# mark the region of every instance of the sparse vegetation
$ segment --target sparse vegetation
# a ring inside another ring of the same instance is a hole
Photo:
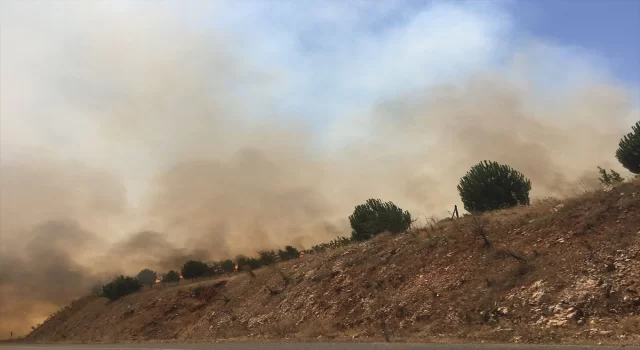
[[[157,273],[149,269],[143,269],[138,273],[137,278],[143,285],[147,285],[151,287],[156,283],[157,277]]]
[[[299,253],[297,249],[291,246],[286,246],[284,251],[280,249],[278,253],[273,250],[263,250],[258,252],[258,257],[249,257],[242,255],[238,255],[235,260],[239,271],[249,271],[257,269],[261,267],[267,266],[275,264],[278,260],[283,261],[299,257]],[[227,263],[227,267],[232,271],[236,268],[231,259]]]
[[[110,282],[103,286],[103,291],[102,295],[106,297],[111,300],[116,300],[126,295],[139,291],[143,286],[141,282],[137,279],[132,277],[120,275]]]
[[[631,172],[635,174],[640,174],[640,120],[632,127],[632,132],[626,135],[620,140],[618,149],[616,152],[616,157],[623,166]]]
[[[547,325],[595,321],[599,334],[586,329],[590,341],[611,339],[637,345],[637,286],[631,282],[638,280],[636,261],[632,258],[638,248],[638,219],[640,182],[632,180],[606,191],[596,191],[568,200],[545,200],[532,206],[463,217],[458,220],[431,220],[436,230],[416,229],[415,235],[400,237],[385,233],[368,242],[306,258],[302,263],[274,265],[255,274],[247,267],[251,279],[243,276],[179,287],[172,293],[154,290],[127,297],[124,302],[104,307],[104,301],[86,298],[88,304],[97,303],[78,312],[72,319],[80,319],[88,313],[90,322],[69,322],[76,310],[58,312],[34,332],[54,341],[66,341],[58,330],[69,327],[76,333],[99,334],[99,342],[119,334],[122,328],[98,327],[113,319],[132,329],[126,340],[155,339],[162,332],[175,333],[177,324],[192,331],[191,337],[203,335],[205,340],[256,334],[272,339],[286,336],[284,325],[301,314],[315,315],[305,322],[295,322],[296,335],[333,340],[328,335],[353,334],[369,340],[420,338],[419,328],[450,337],[462,337],[461,341],[509,341],[514,333],[525,344],[563,337],[576,337],[575,327],[541,327]],[[352,243],[348,238],[338,238],[321,246],[329,249]],[[240,256],[236,259],[244,266],[261,262],[257,253],[255,258]],[[220,275],[224,261],[209,264]],[[402,324],[415,321],[416,328],[403,329]],[[605,311],[612,308],[618,310],[614,317]],[[509,338],[503,336],[505,327],[509,327]],[[69,340],[80,339],[69,331]],[[586,223],[592,230],[584,235]],[[411,283],[412,288],[398,288]],[[284,301],[292,306],[281,307]],[[529,319],[540,320],[534,324]]]
[[[602,168],[598,166],[598,169],[601,175],[599,179],[600,183],[605,186],[613,186],[621,183],[625,181],[624,180],[621,175],[614,170],[610,170],[608,173],[607,170]]]
[[[529,205],[530,201],[529,197],[529,193],[531,189],[531,182],[521,173],[507,165],[502,165],[493,161],[483,161],[472,167],[468,173],[461,179],[460,183],[457,187],[463,203],[466,210],[472,213],[478,213],[512,207],[519,205]]]
[[[353,213],[349,218],[352,229],[352,240],[357,241],[367,240],[380,233],[385,232],[398,233],[406,231],[411,226],[411,216],[408,211],[404,211],[391,202],[383,202],[379,199],[370,199],[365,202],[367,203],[356,206]]]
[[[306,250],[302,252],[309,253],[319,253],[324,251],[328,249],[332,249],[348,245],[352,242],[350,238],[345,237],[341,237],[339,236],[327,243],[323,243],[313,246],[310,250]]]
[[[194,297],[199,298],[203,292],[206,288],[203,286],[198,286],[192,289]]]

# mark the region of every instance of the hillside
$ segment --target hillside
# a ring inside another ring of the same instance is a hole
[[[86,297],[77,301],[27,336],[28,341],[81,342],[264,339],[380,340],[383,336],[383,323],[393,341],[430,341],[561,342],[572,343],[593,342],[640,344],[640,183],[636,181],[607,191],[597,191],[563,201],[545,200],[530,206],[438,223],[418,231],[396,236],[381,235],[370,241],[351,245],[257,270],[254,277],[244,273],[237,273],[225,279],[175,286],[157,287],[110,302],[105,298]]]

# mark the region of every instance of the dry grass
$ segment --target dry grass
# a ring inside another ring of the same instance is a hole
[[[630,334],[639,335],[640,335],[640,316],[631,316],[621,321],[621,328],[626,332]]]
[[[453,221],[432,220],[428,226],[403,235],[382,234],[370,241],[342,247],[254,271],[254,276],[239,273],[223,280],[208,280],[149,290],[128,296],[116,302],[90,297],[62,312],[33,333],[39,340],[56,341],[82,340],[97,341],[259,339],[340,340],[384,340],[382,320],[392,341],[403,340],[444,342],[451,340],[500,342],[513,341],[541,343],[550,342],[589,342],[594,341],[640,343],[638,328],[640,304],[640,185],[637,181],[614,188],[610,192],[594,191],[567,200],[543,199],[530,206],[498,211],[478,216],[465,216]]]

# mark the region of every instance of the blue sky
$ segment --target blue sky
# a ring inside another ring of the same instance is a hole
[[[639,85],[640,81],[640,1],[634,0],[528,0],[513,2],[509,11],[523,31],[542,40],[552,41],[564,46],[581,48],[601,58],[617,78],[629,84]]]
[[[35,43],[18,47],[22,50],[39,45],[43,55],[59,60],[80,59],[82,48],[74,46],[63,52],[53,48],[56,42],[73,45],[74,40],[92,42],[95,35],[108,35],[93,27],[98,23],[108,28],[120,25],[142,46],[139,59],[170,50],[169,42],[162,43],[163,32],[178,40],[197,32],[196,45],[200,50],[212,38],[222,41],[221,50],[242,62],[244,71],[263,75],[258,84],[230,82],[241,96],[259,95],[266,105],[257,109],[260,114],[267,108],[274,114],[293,115],[322,124],[342,114],[357,110],[378,100],[435,84],[454,82],[472,72],[509,65],[516,53],[527,51],[536,61],[539,79],[570,80],[576,75],[620,80],[636,92],[640,78],[640,0],[556,0],[370,1],[366,0],[328,1],[228,1],[154,2],[153,8],[148,1],[93,1],[89,3],[60,1],[54,6],[45,1],[18,2],[5,0],[4,37],[11,39],[14,26],[28,33]],[[327,102],[309,110],[309,102],[319,98]],[[35,28],[29,31],[21,23],[28,23]],[[144,31],[148,32],[145,37],[135,35]]]
[[[516,0],[420,1],[371,1],[324,2],[306,1],[291,2],[248,1],[226,8],[227,15],[214,23],[204,20],[218,9],[212,7],[210,12],[199,10],[193,22],[207,28],[211,25],[245,39],[248,47],[261,53],[261,66],[276,70],[285,68],[296,72],[299,86],[287,92],[288,102],[281,105],[283,113],[296,113],[306,105],[308,96],[324,96],[332,102],[306,116],[320,123],[343,111],[342,100],[349,98],[349,106],[357,108],[359,100],[366,105],[380,97],[445,82],[451,82],[474,71],[508,65],[517,51],[527,51],[538,60],[536,69],[540,70],[539,78],[548,85],[548,79],[561,80],[560,84],[570,83],[575,75],[591,75],[593,79],[613,79],[634,91],[636,102],[640,101],[640,0]],[[379,66],[378,74],[366,77]],[[336,81],[348,75],[351,81]],[[383,71],[394,64],[393,71]],[[396,51],[396,57],[388,53]]]

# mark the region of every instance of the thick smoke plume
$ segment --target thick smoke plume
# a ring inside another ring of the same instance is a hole
[[[185,29],[184,24],[150,11],[142,24],[118,11],[109,12],[99,7],[80,16],[71,11],[63,20],[82,25],[98,18],[103,25],[86,27],[53,43],[40,39],[26,49],[21,45],[60,25],[59,21],[21,24],[6,18],[2,34],[2,76],[0,194],[0,330],[21,333],[70,300],[88,293],[91,286],[118,273],[134,274],[146,267],[162,272],[178,268],[186,259],[219,259],[289,244],[304,248],[340,235],[349,235],[347,218],[354,206],[371,197],[391,200],[416,215],[442,215],[460,202],[455,186],[470,166],[486,158],[509,164],[532,179],[534,196],[567,196],[594,180],[596,166],[619,168],[613,157],[618,139],[639,116],[626,89],[604,81],[590,81],[563,88],[551,95],[533,85],[535,74],[520,63],[527,53],[516,55],[513,65],[498,71],[473,72],[453,85],[439,85],[386,97],[379,103],[337,116],[329,132],[359,135],[325,146],[311,126],[268,109],[272,99],[280,98],[281,73],[257,68],[234,50],[234,42],[221,33],[207,34]],[[31,8],[33,21],[42,20],[47,10]],[[66,128],[71,128],[68,141],[57,136]],[[46,132],[35,131],[38,123]]]

